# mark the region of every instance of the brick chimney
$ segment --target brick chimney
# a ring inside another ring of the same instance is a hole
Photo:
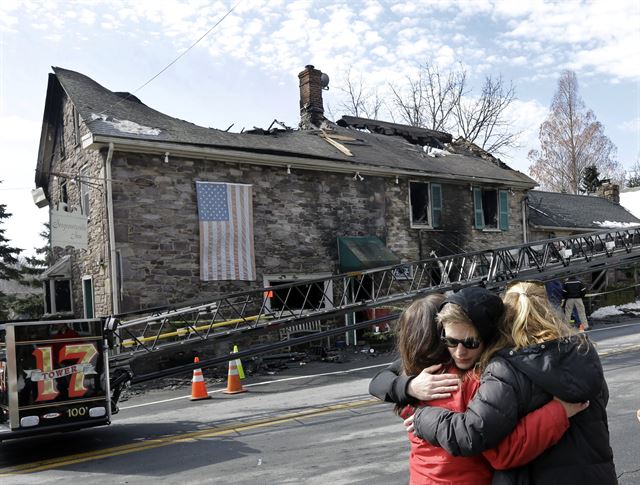
[[[614,184],[610,182],[605,182],[600,186],[598,187],[596,192],[597,196],[604,198],[616,204],[620,204],[619,186],[618,184]]]
[[[319,70],[315,69],[313,65],[307,65],[303,71],[299,73],[300,87],[300,129],[318,129],[325,119],[324,114],[322,94],[322,82],[321,77],[323,73]]]

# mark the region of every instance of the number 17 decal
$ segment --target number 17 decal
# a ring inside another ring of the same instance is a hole
[[[68,344],[61,347],[58,353],[58,363],[74,359],[76,363],[65,367],[54,369],[54,346],[45,346],[37,347],[33,352],[38,370],[25,371],[30,379],[38,384],[38,395],[36,401],[49,401],[55,399],[59,394],[55,379],[67,376],[71,377],[68,389],[68,398],[81,397],[89,390],[83,385],[86,374],[95,374],[95,360],[98,353],[95,343],[83,343],[81,344]]]

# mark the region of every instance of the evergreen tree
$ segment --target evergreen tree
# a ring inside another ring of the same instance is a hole
[[[592,193],[596,192],[597,188],[601,186],[603,182],[600,178],[600,175],[598,169],[594,164],[589,166],[585,167],[582,174],[581,185],[580,187],[582,192],[587,193]]]
[[[22,275],[20,271],[17,267],[18,259],[21,249],[11,246],[5,235],[6,230],[2,227],[4,220],[9,218],[11,214],[7,212],[5,204],[0,204],[0,280],[7,280],[22,281]],[[9,298],[0,291],[0,320],[8,318],[9,302]]]

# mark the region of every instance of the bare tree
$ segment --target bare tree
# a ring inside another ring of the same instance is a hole
[[[456,109],[465,93],[466,79],[466,72],[463,68],[447,73],[441,73],[438,67],[430,63],[422,64],[416,78],[407,77],[405,86],[390,85],[392,103],[398,118],[409,125],[422,127],[440,131],[447,131],[453,126],[452,119]]]
[[[558,88],[553,98],[549,115],[540,127],[539,136],[541,149],[530,151],[528,157],[532,164],[529,169],[530,175],[540,182],[543,188],[561,192],[578,193],[583,172],[588,166],[595,166],[602,175],[616,181],[620,178],[620,166],[615,159],[616,147],[604,133],[604,127],[596,118],[592,110],[587,110],[583,101],[578,94],[578,82],[575,73],[571,71],[564,71],[558,82]]]
[[[362,74],[356,78],[353,74],[350,66],[344,77],[343,85],[337,88],[344,93],[346,100],[337,106],[346,114],[358,117],[363,117],[371,119],[377,119],[380,114],[383,107],[383,101],[376,88],[368,87],[364,81]]]
[[[512,84],[505,85],[501,76],[495,78],[488,76],[485,80],[480,97],[474,99],[470,98],[461,99],[455,105],[455,115],[458,133],[467,140],[473,142],[488,152],[500,154],[504,149],[515,146],[520,133],[511,131],[511,123],[505,115],[507,109],[515,99],[515,89]]]

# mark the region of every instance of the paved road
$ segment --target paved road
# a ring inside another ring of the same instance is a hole
[[[393,415],[389,405],[372,402],[367,394],[368,381],[386,358],[378,357],[341,365],[316,363],[269,377],[271,383],[256,379],[248,385],[249,392],[234,397],[212,392],[213,400],[192,402],[184,398],[184,390],[150,392],[124,403],[112,426],[78,432],[3,443],[0,449],[0,484],[42,484],[66,481],[112,484],[123,483],[320,484],[406,484],[408,443],[398,418]],[[635,414],[640,405],[640,351],[631,349],[629,342],[640,344],[640,323],[594,330],[590,336],[599,342],[611,395],[608,411],[613,448],[621,484],[640,483],[640,444],[637,438],[640,426]]]

